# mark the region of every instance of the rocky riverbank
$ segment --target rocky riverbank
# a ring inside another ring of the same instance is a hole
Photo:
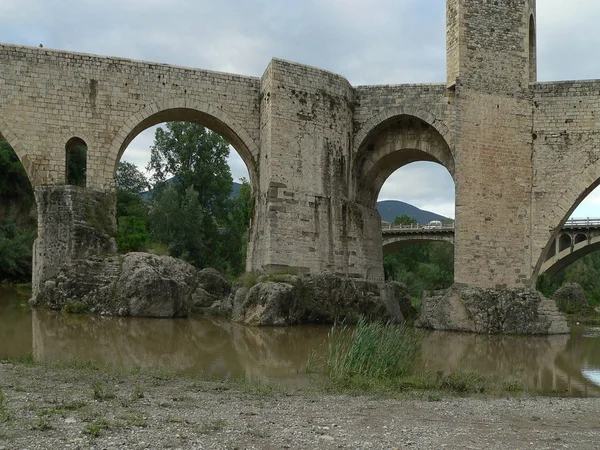
[[[53,277],[45,281],[32,295],[31,306],[78,312],[88,312],[105,315],[144,317],[185,317],[194,312],[208,314],[233,315],[234,321],[250,325],[293,325],[311,323],[332,323],[337,322],[354,323],[362,316],[400,323],[413,313],[407,289],[402,283],[376,284],[356,281],[330,274],[310,275],[248,275],[242,282],[232,285],[215,269],[196,270],[192,265],[175,258],[144,253],[129,253],[121,256],[92,257],[67,264]]]
[[[300,389],[247,381],[213,382],[162,373],[127,372],[88,365],[64,366],[2,362],[0,366],[0,449],[26,448],[31,450],[55,448],[68,449],[251,449],[416,448],[421,449],[458,448],[543,448],[596,449],[600,440],[599,399],[525,398],[460,398],[449,396],[435,399],[425,394],[406,392],[395,398],[327,394],[322,388],[310,387]]]

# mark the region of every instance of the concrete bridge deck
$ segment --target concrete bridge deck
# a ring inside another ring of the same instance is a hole
[[[557,238],[553,240],[546,260],[542,266],[540,273],[554,274],[586,255],[600,249],[600,218],[574,218],[568,220],[563,226]],[[393,225],[386,223],[382,224],[383,252],[384,256],[412,244],[427,241],[443,241],[454,244],[454,237],[455,227],[454,223],[435,226],[427,224]]]

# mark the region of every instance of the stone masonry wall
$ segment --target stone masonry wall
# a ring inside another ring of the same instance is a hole
[[[369,272],[372,278],[382,279],[380,232],[378,241],[373,242],[365,229],[379,229],[379,216],[376,211],[358,206],[351,200],[349,183],[352,160],[352,126],[354,91],[344,78],[325,71],[280,60],[273,60],[263,77],[261,95],[261,157],[260,162],[261,194],[257,204],[259,233],[264,233],[262,249],[256,241],[253,246],[257,258],[262,259],[264,268],[270,271],[326,272],[354,278],[365,278]]]
[[[529,64],[527,30],[531,8],[525,0],[509,0],[494,2],[482,0],[462,0],[459,23],[464,32],[465,47],[459,63],[459,79],[456,86],[456,163],[457,169],[456,184],[455,277],[456,282],[481,287],[530,287],[531,273],[528,261],[530,247],[532,162],[532,115],[529,90]]]
[[[13,147],[24,164],[33,185],[61,184],[65,179],[65,145],[70,138],[77,136],[84,140],[88,147],[87,186],[97,190],[112,189],[114,169],[122,146],[136,126],[154,114],[170,109],[190,108],[198,112],[195,118],[202,122],[207,121],[234,144],[248,165],[251,173],[256,169],[253,163],[258,156],[259,122],[259,79],[255,78],[117,58],[0,44],[0,131]],[[162,115],[163,120],[178,119],[178,114]]]
[[[536,273],[545,259],[546,251],[563,224],[581,200],[597,186],[600,180],[600,81],[573,81],[553,83],[538,83],[533,86],[533,115],[534,119],[533,134],[534,138],[533,155],[534,174],[532,196],[532,251],[531,270]]]
[[[83,260],[91,256],[116,253],[117,247],[113,236],[116,230],[115,214],[116,202],[114,194],[104,193],[95,193],[76,186],[35,187],[35,194],[38,210],[38,234],[33,251],[33,294],[36,295],[44,281],[58,274],[63,266],[75,260]]]

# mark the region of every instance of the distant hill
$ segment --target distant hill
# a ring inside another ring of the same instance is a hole
[[[404,202],[395,200],[387,200],[383,201],[377,202],[377,209],[380,214],[383,221],[392,222],[398,216],[405,214],[414,219],[420,224],[425,224],[433,220],[437,220],[441,221],[448,220],[453,220],[428,211],[422,210],[414,206]]]

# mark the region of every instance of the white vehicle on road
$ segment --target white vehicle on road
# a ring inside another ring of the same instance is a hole
[[[428,224],[423,226],[422,228],[425,229],[442,229],[442,222],[437,220],[432,220],[434,221],[430,221]]]

